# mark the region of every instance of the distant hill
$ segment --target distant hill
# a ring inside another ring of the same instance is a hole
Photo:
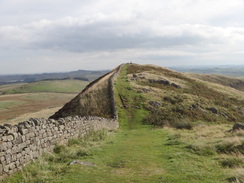
[[[52,73],[33,74],[27,75],[0,75],[0,85],[18,83],[28,83],[37,81],[50,80],[62,80],[73,79],[87,81],[92,81],[97,78],[103,75],[109,71],[103,70],[105,71],[93,71],[83,70],[79,70],[77,71],[68,72]]]
[[[244,65],[240,65],[236,66],[227,65],[225,66],[179,66],[171,67],[169,68],[180,72],[196,73],[205,74],[214,74],[227,76],[234,77],[239,77],[244,78]]]
[[[3,94],[10,94],[29,93],[47,92],[52,93],[78,93],[90,82],[86,81],[70,79],[68,80],[69,79],[65,80],[45,80],[28,83],[13,84],[9,85],[4,85],[0,86],[0,95]]]

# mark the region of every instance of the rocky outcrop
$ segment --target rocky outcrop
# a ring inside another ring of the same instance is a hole
[[[171,86],[177,88],[181,88],[181,86],[174,83],[169,82],[171,81],[165,80],[161,80],[163,79],[158,80],[152,79],[147,80],[150,82],[148,83],[154,83],[161,84],[165,86]]]
[[[210,107],[211,108],[206,108],[207,110],[215,114],[218,114],[218,110],[216,108]]]
[[[233,125],[232,130],[233,131],[240,130],[244,130],[244,123],[237,123]]]

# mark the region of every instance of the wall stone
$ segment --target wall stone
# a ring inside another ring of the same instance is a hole
[[[101,129],[116,130],[119,126],[117,118],[113,119],[107,119],[99,117],[83,117],[75,116],[71,117],[61,118],[57,120],[52,119],[32,118],[28,121],[22,122],[17,125],[13,125],[6,124],[2,126],[0,124],[0,180],[1,180],[19,170],[31,161],[38,158],[43,152],[52,151],[56,143],[61,144],[67,143],[68,140],[72,138],[76,138],[80,135],[85,135],[92,131],[96,131]]]

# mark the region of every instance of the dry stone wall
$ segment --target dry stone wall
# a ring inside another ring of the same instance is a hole
[[[61,118],[57,120],[51,119],[47,119],[33,118],[28,121],[19,123],[20,124],[14,126],[7,124],[0,126],[0,180],[9,175],[19,170],[29,162],[39,157],[43,152],[52,151],[56,143],[61,144],[65,143],[72,138],[76,138],[80,135],[85,135],[92,131],[96,131],[101,129],[116,130],[119,126],[117,119],[108,119],[97,117],[82,117],[76,116],[72,117]]]
[[[118,119],[118,114],[115,101],[115,94],[114,87],[115,89],[114,84],[115,82],[119,73],[120,73],[121,69],[124,64],[121,65],[116,68],[116,72],[112,75],[113,76],[109,78],[109,86],[108,86],[109,88],[110,98],[112,110],[113,116],[114,119]]]

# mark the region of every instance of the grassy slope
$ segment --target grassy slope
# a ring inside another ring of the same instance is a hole
[[[9,95],[0,95],[0,124],[8,122],[14,123],[13,118],[19,117],[23,120],[28,120],[32,113],[38,112],[42,110],[46,110],[42,113],[42,117],[48,118],[54,111],[50,108],[56,108],[62,106],[73,98],[77,94],[82,91],[88,82],[75,80],[59,80],[55,81],[43,81],[26,84],[19,84],[4,86],[0,86],[0,91],[4,92]],[[48,109],[50,109],[51,113],[48,112]],[[26,113],[30,113],[28,116]],[[16,123],[21,121],[16,121]]]
[[[142,125],[142,118],[147,114],[141,105],[139,110],[135,110],[135,106],[139,106],[137,98],[142,96],[133,92],[130,85],[127,81],[126,74],[126,67],[125,65],[119,79],[116,83],[116,94],[123,94],[127,107],[124,108],[118,95],[116,97],[118,104],[121,127],[117,133],[112,133],[107,139],[95,143],[88,140],[81,140],[75,141],[69,147],[65,148],[58,154],[53,153],[45,156],[41,159],[33,164],[28,166],[24,171],[19,173],[4,182],[65,182],[69,183],[78,182],[82,182],[86,183],[93,182],[109,183],[120,182],[142,182],[187,183],[191,182],[198,183],[222,183],[227,182],[228,178],[232,176],[226,173],[232,171],[228,168],[221,167],[222,155],[218,154],[215,148],[226,136],[225,131],[231,126],[224,126],[219,129],[217,136],[215,126],[210,126],[200,127],[192,131],[169,129],[152,129],[150,126]],[[67,163],[74,160],[79,160],[92,163],[97,165],[96,167],[84,166],[76,164],[68,166]],[[199,146],[199,142],[205,143]]]
[[[81,91],[81,88],[83,88],[89,83],[85,81],[73,80],[54,80],[52,81],[42,81],[25,84],[18,84],[14,86],[9,87],[5,86],[0,86],[0,91],[2,91],[6,94],[26,93],[41,92],[49,92],[68,93],[77,93]]]
[[[211,75],[207,74],[209,75],[203,74],[189,74],[189,75],[204,81],[213,82],[211,83],[222,84],[220,85],[231,87],[241,91],[244,91],[244,80],[242,79],[227,77],[219,75]]]
[[[133,87],[134,92],[141,92],[145,99],[144,106],[150,113],[146,120],[149,124],[164,125],[170,123],[176,123],[183,120],[190,121],[195,121],[202,120],[212,122],[225,122],[242,121],[243,117],[244,107],[243,109],[244,101],[243,92],[224,86],[202,81],[188,75],[175,72],[164,68],[152,66],[142,66],[133,64],[128,67],[128,79]],[[173,83],[175,83],[181,86],[181,88],[176,88],[171,86],[149,82],[150,79],[159,80],[167,80]],[[160,104],[159,106],[150,105],[150,102],[156,102]],[[217,115],[210,111],[211,108],[217,109]]]
[[[0,124],[3,123],[8,123],[9,120],[12,120],[17,117],[22,115],[26,115],[28,113],[34,113],[44,109],[48,109],[52,110],[52,108],[60,107],[72,99],[75,95],[76,94],[55,93],[30,93],[28,94],[24,94],[4,95],[0,96]],[[43,115],[47,118],[51,115],[47,113],[47,116]],[[25,120],[29,120],[28,116]],[[14,122],[17,123],[21,121],[19,121]]]

